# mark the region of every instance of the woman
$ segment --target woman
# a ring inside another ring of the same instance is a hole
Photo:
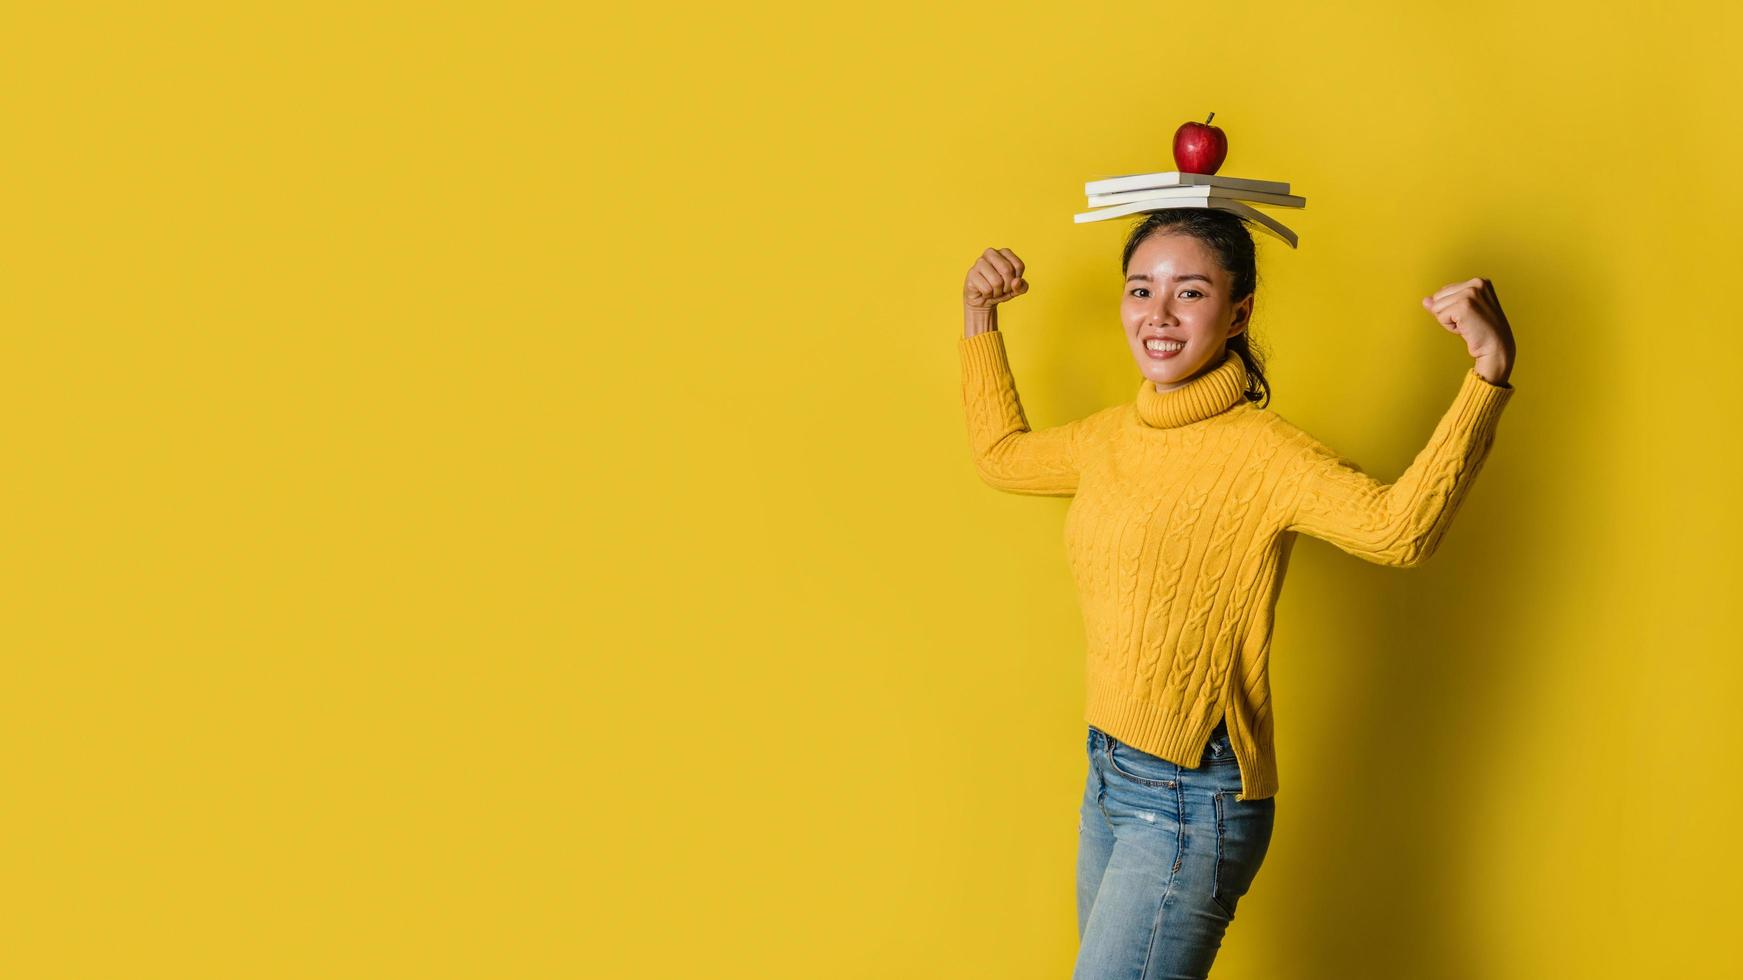
[[[962,392],[974,461],[984,481],[1007,492],[1074,497],[1066,516],[1066,552],[1085,618],[1088,774],[1081,809],[1077,896],[1080,941],[1075,980],[1204,977],[1270,843],[1278,787],[1267,667],[1274,608],[1295,536],[1304,532],[1372,562],[1403,568],[1420,564],[1434,552],[1483,463],[1509,395],[1515,343],[1490,282],[1481,278],[1450,284],[1422,301],[1442,327],[1461,336],[1474,362],[1427,443],[1396,483],[1383,484],[1262,404],[1270,392],[1248,330],[1257,292],[1253,239],[1242,219],[1223,210],[1192,208],[1151,212],[1136,225],[1124,249],[1121,315],[1126,341],[1143,377],[1134,400],[1057,427],[1030,431],[997,328],[997,306],[1028,291],[1024,263],[1009,249],[986,249],[965,281]]]

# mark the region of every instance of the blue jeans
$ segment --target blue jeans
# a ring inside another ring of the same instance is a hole
[[[1088,774],[1081,808],[1076,888],[1080,945],[1072,980],[1182,980],[1207,976],[1240,897],[1248,891],[1268,848],[1275,816],[1275,797],[1236,802],[1241,779],[1225,725],[1220,723],[1205,746],[1198,768],[1186,768],[1133,748],[1090,726],[1087,740]]]

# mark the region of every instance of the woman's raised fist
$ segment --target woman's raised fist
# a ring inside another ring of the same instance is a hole
[[[964,305],[970,309],[989,310],[1003,302],[1025,293],[1028,288],[1027,280],[1023,278],[1024,264],[1009,248],[987,248],[967,273],[964,288]]]

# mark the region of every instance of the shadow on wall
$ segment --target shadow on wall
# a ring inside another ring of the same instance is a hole
[[[1313,797],[1336,806],[1313,816],[1313,827],[1287,826],[1289,806],[1279,807],[1279,843],[1289,848],[1292,880],[1277,887],[1313,895],[1277,920],[1292,977],[1320,979],[1483,976],[1493,952],[1473,945],[1467,924],[1484,916],[1449,904],[1495,893],[1502,870],[1482,860],[1482,841],[1473,839],[1467,813],[1506,808],[1512,787],[1505,779],[1471,779],[1486,761],[1521,753],[1516,732],[1495,721],[1528,712],[1531,694],[1517,690],[1535,655],[1508,627],[1540,614],[1541,582],[1583,573],[1565,560],[1583,534],[1564,504],[1570,494],[1581,494],[1584,507],[1600,507],[1605,481],[1582,475],[1601,473],[1604,434],[1614,428],[1614,400],[1581,398],[1576,388],[1602,375],[1604,346],[1551,335],[1562,324],[1578,323],[1597,336],[1614,336],[1615,325],[1603,325],[1611,281],[1580,248],[1595,237],[1557,233],[1553,248],[1521,234],[1473,242],[1442,265],[1492,277],[1530,368],[1498,429],[1496,445],[1436,554],[1416,570],[1375,567],[1305,535],[1298,542],[1278,618],[1294,591],[1316,594],[1315,629],[1335,634],[1339,674],[1351,682],[1338,692],[1331,717],[1307,719],[1283,710],[1279,743],[1305,724],[1319,732]],[[1441,388],[1400,410],[1413,443],[1403,452],[1406,465],[1445,411]],[[1579,403],[1579,429],[1535,431],[1555,403]],[[1287,651],[1282,641],[1273,643],[1273,668]],[[1395,480],[1401,467],[1375,476]],[[1571,594],[1565,582],[1553,594]]]

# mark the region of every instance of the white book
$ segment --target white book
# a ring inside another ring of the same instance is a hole
[[[1292,247],[1298,247],[1298,237],[1296,233],[1273,218],[1235,200],[1222,198],[1182,199],[1181,198],[1141,200],[1076,214],[1073,220],[1078,223],[1110,219],[1143,212],[1185,207],[1212,207],[1231,212],[1253,221]]]
[[[1289,182],[1271,181],[1173,171],[1110,177],[1087,182],[1085,186],[1086,197],[1130,191],[1194,185],[1279,194],[1289,194]]]
[[[1195,185],[1107,194],[1093,195],[1088,198],[1089,206],[1096,207],[1126,203],[1138,200],[1162,198],[1223,198],[1242,201],[1249,203],[1283,207],[1304,208],[1306,201],[1304,197],[1295,195],[1235,190],[1202,185]]]

